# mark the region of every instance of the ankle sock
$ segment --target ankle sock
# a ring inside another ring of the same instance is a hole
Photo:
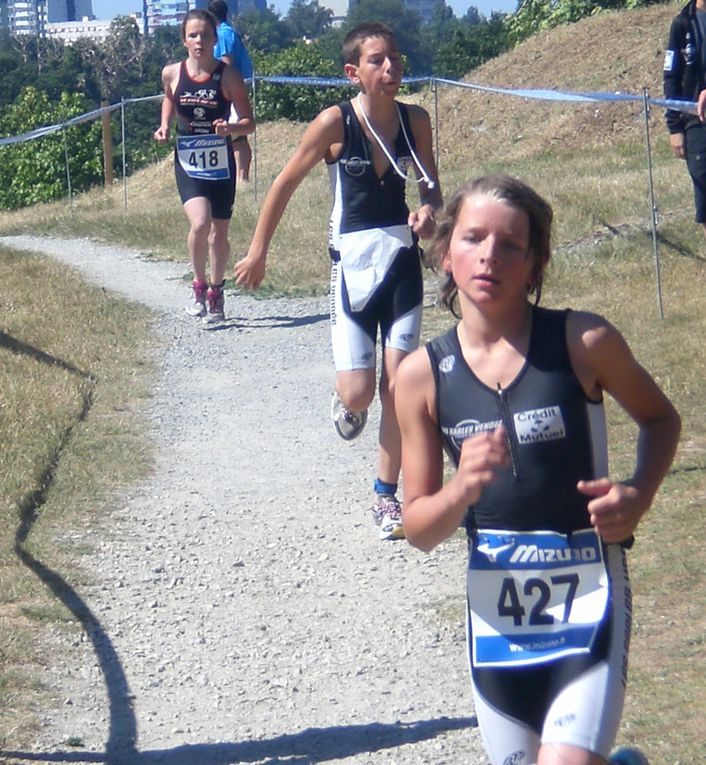
[[[398,483],[391,483],[385,482],[378,478],[376,478],[374,484],[374,490],[376,494],[381,495],[395,495],[397,491],[398,487]]]

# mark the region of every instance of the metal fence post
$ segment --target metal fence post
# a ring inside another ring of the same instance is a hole
[[[71,177],[70,172],[68,148],[68,144],[66,136],[66,126],[62,125],[62,134],[64,147],[65,163],[69,203],[70,209],[73,209],[73,199]]]
[[[124,203],[124,209],[127,210],[128,206],[127,170],[126,163],[126,153],[125,138],[126,134],[125,123],[125,101],[124,97],[121,97],[121,134],[122,156],[123,193]]]
[[[653,173],[649,126],[650,110],[648,95],[648,90],[645,86],[643,93],[645,132],[645,141],[647,161],[651,222],[652,234],[657,296],[658,307],[660,318],[664,319],[664,315],[661,286],[661,274],[658,241],[657,226],[657,211],[654,192]]]
[[[111,188],[114,180],[113,167],[112,133],[111,128],[111,116],[109,108],[109,102],[104,99],[101,102],[101,117],[104,165],[104,187]]]

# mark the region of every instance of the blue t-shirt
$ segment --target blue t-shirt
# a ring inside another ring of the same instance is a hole
[[[253,74],[252,62],[249,55],[236,31],[227,22],[221,22],[217,28],[217,40],[214,50],[214,56],[219,59],[225,56],[230,57],[233,65],[240,73],[244,79],[251,78]]]

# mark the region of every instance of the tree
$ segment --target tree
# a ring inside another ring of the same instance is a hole
[[[482,16],[476,8],[471,5],[463,19],[457,19],[443,0],[437,0],[430,23],[423,26],[421,30],[425,48],[430,51],[431,64],[428,71],[439,77],[458,78],[465,76],[472,69],[507,49],[508,45],[505,29],[505,15],[494,13],[489,20]]]
[[[0,209],[11,209],[63,197],[68,191],[65,156],[65,146],[69,147],[68,155],[72,190],[83,190],[100,181],[102,176],[101,159],[100,123],[94,121],[68,128],[44,137],[5,147],[0,150]],[[1,134],[12,136],[22,134],[42,125],[60,124],[87,111],[89,106],[81,95],[63,93],[58,103],[51,101],[46,94],[31,86],[24,89],[16,101],[4,110],[0,124]]]
[[[0,33],[0,66],[3,73],[0,83],[0,108],[13,102],[25,86],[30,82],[48,94],[50,98],[58,100],[62,91],[71,91],[79,89],[80,73],[86,62],[75,60],[67,68],[66,49],[60,40],[47,39],[31,35],[24,35],[13,37],[6,33]]]
[[[310,121],[325,107],[351,96],[355,91],[349,86],[324,88],[305,85],[266,83],[258,85],[257,96],[257,118],[261,120],[284,119],[299,121]],[[294,46],[271,56],[261,57],[255,62],[259,73],[266,75],[298,76],[305,77],[340,78],[342,74],[336,63],[329,58],[323,55],[318,45],[301,42]]]
[[[482,15],[476,6],[470,5],[462,19],[465,24],[470,25],[475,25],[481,23],[482,19]]]
[[[290,36],[295,40],[305,39],[316,40],[331,27],[333,13],[330,9],[322,7],[317,0],[293,0],[286,18],[286,23],[288,27]]]
[[[346,33],[342,27],[337,26],[330,28],[318,38],[317,44],[324,57],[336,63],[338,74],[343,75],[342,43]]]
[[[109,35],[104,44],[98,47],[95,65],[102,98],[111,102],[130,92],[143,81],[144,41],[135,20],[127,16],[118,16],[111,22]]]
[[[22,87],[23,73],[24,69],[13,49],[13,42],[8,31],[2,30],[0,33],[0,70],[3,74],[0,80],[0,109],[12,102],[16,98]]]
[[[432,18],[427,27],[433,25],[442,26],[456,19],[452,9],[446,4],[445,0],[435,0],[432,11]]]
[[[251,11],[237,17],[237,27],[242,36],[247,43],[251,53],[255,50],[265,53],[276,53],[290,46],[293,41],[288,26],[271,7],[262,12]]]
[[[505,27],[505,15],[496,13],[488,20],[482,17],[479,23],[469,24],[462,20],[453,20],[444,27],[442,35],[433,42],[433,73],[438,77],[461,78],[473,69],[507,49],[508,43]]]

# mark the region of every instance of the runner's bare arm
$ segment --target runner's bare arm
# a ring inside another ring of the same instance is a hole
[[[415,105],[408,105],[408,112],[415,143],[417,156],[433,184],[431,188],[423,179],[420,184],[420,207],[416,210],[410,212],[408,223],[416,234],[425,239],[431,238],[435,227],[435,211],[442,207],[443,201],[433,149],[433,138],[430,119],[427,111]],[[418,172],[418,178],[422,175]]]
[[[236,283],[251,288],[258,288],[264,277],[267,254],[272,237],[293,194],[301,182],[315,165],[329,155],[333,148],[342,142],[343,129],[340,108],[330,107],[319,114],[307,128],[297,149],[273,183],[264,201],[252,239],[246,256],[235,264]]]
[[[174,79],[178,72],[178,64],[169,64],[162,69],[162,80],[164,91],[164,96],[161,106],[161,116],[160,125],[154,134],[154,139],[160,143],[166,143],[169,139],[169,132],[171,123],[174,118],[176,111],[173,96]]]
[[[403,522],[407,539],[414,546],[427,552],[449,537],[458,529],[469,505],[477,501],[484,486],[494,480],[496,470],[509,464],[504,429],[466,439],[463,444],[459,469],[447,483],[443,485],[443,454],[441,436],[435,418],[435,385],[427,352],[422,347],[404,360],[398,370],[395,393],[395,407],[402,436],[402,472],[404,480]]]
[[[218,120],[214,122],[214,127],[218,135],[224,136],[228,135],[243,136],[250,134],[255,130],[255,122],[246,87],[241,75],[233,67],[229,67],[223,71],[223,91],[226,97],[233,105],[238,115],[238,122],[230,122],[226,120]]]
[[[679,415],[649,373],[638,363],[623,336],[608,321],[597,315],[583,312],[569,313],[567,336],[573,365],[588,395],[596,398],[602,390],[611,395],[639,427],[634,473],[627,480],[617,482],[607,476],[592,480],[579,482],[578,489],[592,498],[588,505],[592,523],[606,542],[620,542],[629,538],[648,509],[673,460],[681,427]]]

